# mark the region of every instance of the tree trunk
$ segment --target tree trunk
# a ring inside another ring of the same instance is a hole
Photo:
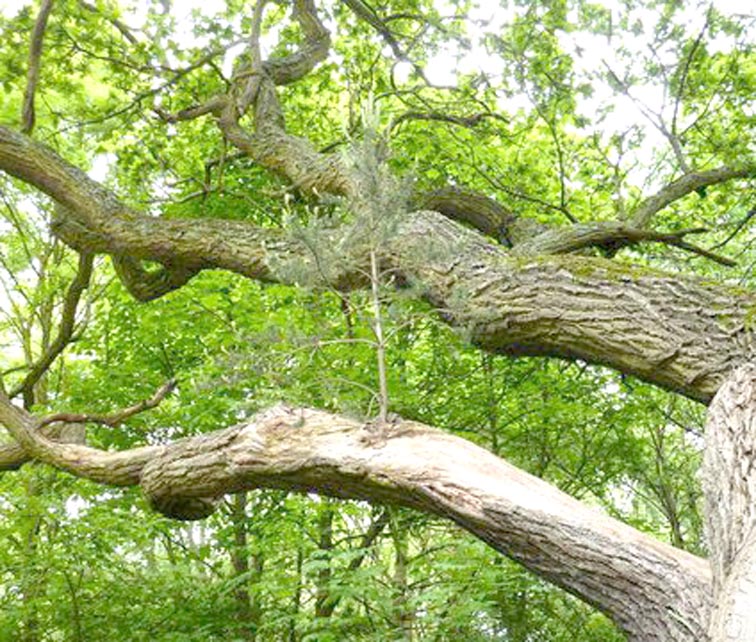
[[[710,642],[753,642],[756,638],[756,467],[754,461],[756,457],[756,364],[748,364],[736,370],[718,392],[709,410],[704,465],[704,485],[707,515],[707,530],[713,575],[714,603],[709,630]]]
[[[239,625],[234,629],[241,639],[252,641],[256,639],[256,633],[259,623],[254,621],[251,597],[249,592],[250,576],[250,562],[249,557],[247,524],[248,518],[246,513],[247,497],[247,492],[240,492],[234,496],[231,512],[233,535],[230,554],[233,571],[233,578],[236,584],[233,594],[237,607],[237,616]]]

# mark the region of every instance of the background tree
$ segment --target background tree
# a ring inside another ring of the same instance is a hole
[[[753,306],[749,225],[753,216],[753,17],[727,11],[725,4],[546,2],[494,8],[465,2],[264,2],[185,11],[187,5],[47,2],[3,14],[0,160],[3,177],[0,421],[10,434],[2,450],[5,559],[3,629],[9,636],[134,639],[569,639],[594,640],[748,640],[755,639],[751,457]],[[715,396],[704,445],[703,409]],[[703,451],[705,507],[696,476]],[[369,105],[381,117],[370,123],[360,116]],[[378,137],[390,146],[351,144]]]

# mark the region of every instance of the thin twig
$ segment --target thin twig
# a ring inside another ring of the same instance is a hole
[[[177,384],[176,379],[170,379],[159,388],[150,398],[111,414],[107,415],[68,413],[58,413],[41,418],[36,425],[40,428],[47,425],[60,422],[67,423],[94,423],[114,427],[135,415],[157,407],[175,388]]]
[[[66,293],[58,334],[43,355],[36,361],[23,381],[12,390],[10,394],[11,398],[23,393],[25,403],[29,408],[33,403],[33,388],[57,357],[72,340],[75,326],[77,308],[84,291],[88,286],[91,278],[93,266],[93,254],[81,253],[79,259],[78,270]]]

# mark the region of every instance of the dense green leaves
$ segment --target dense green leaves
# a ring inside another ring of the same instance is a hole
[[[394,1],[321,3],[334,40],[330,58],[302,80],[279,89],[288,130],[324,149],[341,151],[365,136],[368,110],[391,150],[388,168],[418,191],[459,184],[478,190],[520,215],[550,224],[621,218],[665,180],[690,170],[740,162],[753,155],[755,72],[751,19],[687,2],[481,2]],[[135,492],[103,489],[35,464],[0,479],[0,638],[27,640],[478,640],[607,641],[621,638],[606,618],[527,573],[442,520],[386,508],[271,492],[254,492],[199,525],[185,526],[156,517]],[[77,315],[75,339],[35,388],[34,411],[108,413],[150,397],[165,380],[177,378],[177,390],[158,407],[115,428],[89,424],[89,443],[108,449],[164,442],[228,426],[279,400],[367,418],[377,414],[374,317],[368,295],[258,284],[221,272],[204,272],[178,291],[145,305],[134,302],[117,280],[109,259],[98,259],[95,277]],[[35,135],[107,181],[130,205],[164,218],[225,218],[293,228],[313,238],[340,216],[359,230],[359,204],[314,200],[235,152],[221,137],[212,118],[169,124],[159,115],[179,111],[223,92],[240,64],[238,43],[250,30],[250,3],[166,8],[167,3],[68,2],[56,3],[45,38]],[[380,290],[386,337],[390,411],[463,435],[598,508],[691,552],[703,552],[696,473],[701,442],[702,409],[618,374],[583,364],[483,355],[408,291]],[[0,211],[0,383],[12,391],[53,341],[76,256],[49,232],[51,209],[27,188],[3,178]],[[741,261],[737,279],[752,283],[751,195],[719,186],[690,195],[658,214],[658,229],[710,228],[704,242]],[[0,122],[18,125],[35,7],[25,6],[0,16]],[[281,2],[271,2],[263,23],[266,55],[294,52],[302,37]],[[723,268],[665,250],[644,248],[617,258],[721,278]],[[382,183],[365,190],[372,223],[403,198],[381,192]]]

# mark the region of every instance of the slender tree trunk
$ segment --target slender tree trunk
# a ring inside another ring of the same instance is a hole
[[[303,586],[303,579],[302,575],[304,556],[301,543],[297,546],[296,557],[296,563],[295,567],[296,579],[296,586],[293,593],[292,604],[292,611],[289,622],[288,642],[297,642],[299,639],[297,625],[301,609],[302,594]]]
[[[318,545],[321,565],[317,573],[316,580],[317,584],[316,589],[315,617],[324,621],[317,624],[318,628],[327,626],[326,622],[332,613],[328,606],[332,600],[330,587],[332,576],[331,558],[333,551],[333,531],[334,507],[330,498],[323,498],[322,503],[319,507],[318,524]]]
[[[235,579],[237,583],[234,592],[234,597],[237,607],[237,617],[240,625],[236,629],[236,634],[244,640],[255,641],[258,623],[254,621],[254,617],[249,589],[250,575],[250,564],[248,546],[247,517],[246,513],[247,497],[247,492],[241,492],[234,495],[231,514],[233,534],[233,540],[230,557]]]
[[[714,582],[714,606],[709,628],[710,642],[753,642],[756,638],[756,464],[756,364],[748,364],[736,369],[717,394],[709,409],[704,466],[704,488],[706,499],[707,519],[706,523]]]
[[[64,578],[69,590],[71,605],[71,642],[85,642],[82,624],[81,610],[79,596],[79,589],[81,582],[81,577],[75,583],[69,572],[64,572]]]
[[[38,471],[35,470],[32,477],[25,486],[25,500],[27,511],[24,517],[23,540],[23,557],[24,561],[21,571],[20,583],[21,587],[21,598],[23,602],[23,610],[22,633],[19,639],[23,642],[37,642],[41,641],[38,613],[39,605],[38,601],[44,589],[44,577],[40,566],[39,545],[39,538],[42,521],[42,516],[36,505],[36,498],[40,491],[39,486]]]
[[[395,510],[391,525],[391,530],[394,547],[394,571],[392,581],[394,592],[393,608],[394,612],[394,626],[397,632],[397,638],[407,642],[414,640],[414,613],[409,603],[410,599],[407,573],[408,557],[408,544],[407,531],[398,525],[399,514]]]

